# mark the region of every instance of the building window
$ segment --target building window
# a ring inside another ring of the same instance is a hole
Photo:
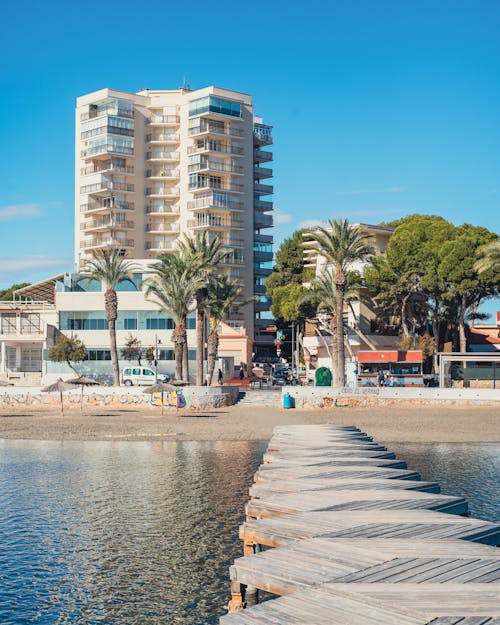
[[[135,318],[126,318],[123,320],[124,326],[124,330],[136,330],[137,328],[137,319]]]
[[[241,117],[241,105],[240,103],[212,96],[209,96],[192,101],[189,106],[189,116],[195,116],[207,112],[211,112],[236,117]]]
[[[150,318],[146,319],[146,330],[167,330],[174,329],[175,325],[171,318],[161,318],[158,317],[154,318]]]
[[[90,361],[111,361],[111,353],[109,349],[87,349],[87,352],[85,360]]]

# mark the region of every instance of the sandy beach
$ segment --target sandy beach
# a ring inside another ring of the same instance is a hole
[[[498,407],[484,406],[454,406],[339,408],[331,410],[305,410],[247,406],[215,409],[201,413],[190,411],[181,412],[169,411],[162,417],[157,409],[148,408],[120,410],[106,407],[86,408],[83,415],[75,408],[71,408],[64,416],[39,409],[9,411],[4,409],[0,414],[0,439],[73,440],[268,440],[275,425],[307,423],[329,423],[352,424],[361,428],[381,442],[492,442],[500,440],[500,416]]]

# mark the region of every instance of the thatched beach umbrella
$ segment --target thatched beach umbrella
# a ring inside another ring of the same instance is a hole
[[[83,412],[83,395],[85,386],[89,386],[100,385],[100,383],[94,379],[81,375],[76,378],[67,381],[67,383],[79,386],[81,387],[81,412]]]
[[[63,381],[60,377],[55,383],[46,387],[42,389],[41,388],[42,392],[52,393],[53,392],[60,392],[61,409],[61,413],[64,417],[63,395],[63,392],[69,390],[75,389],[76,385]]]
[[[156,392],[161,392],[161,413],[163,417],[164,411],[164,406],[163,401],[164,397],[164,393],[167,392],[175,391],[176,387],[169,383],[159,382],[157,384],[150,386],[146,387],[143,392],[144,393],[152,394]],[[177,402],[176,405],[177,408]]]

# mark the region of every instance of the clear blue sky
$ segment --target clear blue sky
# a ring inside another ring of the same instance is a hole
[[[33,281],[72,267],[73,225],[74,103],[78,95],[105,87],[126,90],[176,88],[186,79],[194,89],[213,84],[252,93],[257,112],[274,127],[276,229],[276,243],[306,222],[338,216],[373,223],[415,212],[439,214],[457,224],[467,221],[499,231],[500,39],[500,3],[496,0],[366,0],[310,1],[192,2],[106,3],[89,0],[84,4],[33,1],[3,4],[1,49],[0,254],[0,288],[21,280]]]

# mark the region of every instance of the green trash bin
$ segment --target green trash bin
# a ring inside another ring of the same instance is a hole
[[[321,367],[316,370],[315,377],[315,386],[331,386],[332,382],[332,374],[330,370],[326,367]]]

